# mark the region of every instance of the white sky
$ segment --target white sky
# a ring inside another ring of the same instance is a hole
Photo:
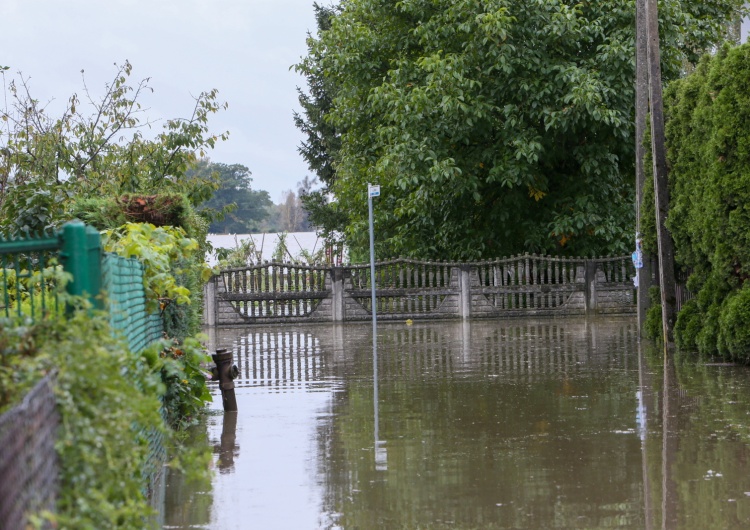
[[[246,165],[253,174],[253,188],[268,190],[274,202],[281,202],[283,190],[291,189],[310,172],[296,149],[303,137],[292,122],[292,110],[298,108],[296,86],[304,86],[304,79],[288,68],[306,53],[306,32],[316,30],[311,0],[0,0],[0,64],[29,76],[33,94],[42,101],[54,98],[64,101],[74,92],[81,92],[81,69],[85,69],[88,87],[97,94],[115,73],[114,63],[122,64],[127,58],[133,66],[133,83],[150,76],[154,92],[142,99],[152,118],[187,117],[193,108],[192,95],[214,88],[219,89],[221,99],[229,103],[229,109],[213,116],[210,125],[213,132],[230,131],[230,138],[209,154],[213,161]],[[747,39],[748,23],[743,23],[743,42]]]
[[[306,53],[305,35],[316,30],[311,0],[0,0],[0,64],[29,77],[33,95],[42,102],[54,98],[64,101],[74,92],[82,93],[81,70],[85,70],[88,88],[95,94],[101,94],[105,83],[112,79],[116,71],[114,64],[129,60],[133,66],[132,83],[149,76],[155,92],[142,98],[151,118],[188,117],[193,107],[193,95],[217,87],[220,99],[229,103],[229,109],[211,117],[208,124],[213,132],[230,131],[230,138],[208,154],[213,161],[246,165],[253,174],[253,188],[269,191],[272,201],[279,203],[284,190],[296,188],[296,183],[310,173],[296,149],[303,137],[293,124],[292,110],[298,108],[296,86],[304,86],[304,78],[288,68]]]

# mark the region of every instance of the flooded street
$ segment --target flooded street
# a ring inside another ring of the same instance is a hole
[[[240,371],[236,392],[239,413],[224,415],[216,387],[210,415],[191,435],[194,443],[211,449],[214,463],[211,481],[192,481],[170,471],[160,510],[164,529],[332,529],[669,528],[744,528],[750,526],[750,369],[719,365],[663,366],[660,353],[638,343],[634,318],[612,318],[595,320],[521,320],[378,324],[377,365],[373,364],[372,327],[368,324],[219,329],[212,338],[213,347],[232,348]]]

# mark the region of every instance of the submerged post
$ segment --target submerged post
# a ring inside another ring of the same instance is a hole
[[[377,321],[374,246],[374,238],[373,197],[380,197],[380,185],[372,185],[368,183],[368,202],[369,224],[370,254],[370,273],[371,285],[373,337],[372,339],[373,355],[373,398],[374,402],[375,464],[376,470],[383,471],[387,469],[387,452],[384,441],[379,440],[379,407],[378,384],[378,362],[377,339]]]
[[[374,256],[374,234],[373,197],[377,197],[380,196],[380,185],[372,185],[368,183],[368,202],[369,224],[370,259],[370,271],[371,289],[372,307],[373,329],[373,340],[375,340],[377,318],[376,305],[375,267]]]
[[[222,402],[224,411],[229,412],[238,411],[237,406],[233,380],[238,376],[238,369],[233,363],[233,356],[232,352],[225,349],[217,349],[215,354],[211,356],[216,365],[216,371],[222,396]]]

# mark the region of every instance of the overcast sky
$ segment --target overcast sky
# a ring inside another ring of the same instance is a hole
[[[213,132],[230,131],[230,138],[210,153],[212,161],[244,164],[253,173],[253,188],[268,190],[273,202],[280,202],[283,190],[295,189],[297,182],[310,173],[296,149],[302,137],[293,124],[292,110],[298,108],[296,87],[304,84],[304,79],[289,68],[306,53],[306,32],[316,30],[311,0],[0,0],[0,64],[29,77],[33,95],[43,101],[53,98],[64,101],[74,92],[81,93],[81,69],[85,70],[87,84],[92,92],[101,94],[105,83],[117,72],[113,63],[123,64],[126,59],[133,65],[132,83],[149,76],[155,92],[144,97],[144,105],[150,107],[149,116],[153,118],[188,117],[193,107],[193,95],[217,87],[220,99],[229,102],[229,109],[211,117],[209,124]]]
[[[32,93],[43,102],[53,97],[63,101],[82,87],[80,70],[84,69],[89,89],[100,93],[116,71],[114,64],[129,60],[133,66],[133,83],[148,76],[155,91],[143,98],[152,118],[187,117],[193,108],[193,95],[214,88],[219,89],[221,98],[229,103],[229,109],[211,117],[210,126],[214,132],[230,131],[230,139],[216,148],[209,156],[216,162],[244,164],[253,172],[253,188],[268,190],[274,202],[280,202],[283,190],[292,189],[309,171],[296,150],[302,137],[292,122],[292,110],[298,108],[296,87],[304,84],[304,79],[289,68],[306,53],[306,32],[316,30],[311,0],[0,0],[0,63],[31,78]],[[743,42],[747,37],[747,24],[743,24]]]

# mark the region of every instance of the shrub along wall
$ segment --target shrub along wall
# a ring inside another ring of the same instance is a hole
[[[197,284],[205,272],[197,240],[185,237],[183,229],[131,222],[106,234],[106,250],[139,258],[139,264],[115,255],[106,256],[104,286],[109,292],[109,313],[92,310],[88,301],[68,295],[65,290],[66,276],[62,274],[56,284],[32,286],[28,289],[55,289],[50,297],[59,299],[59,307],[71,307],[71,312],[40,311],[35,321],[24,314],[0,320],[0,414],[15,405],[43,375],[56,371],[54,390],[61,423],[55,447],[59,457],[59,495],[54,512],[28,514],[30,525],[46,520],[56,529],[144,528],[149,511],[145,488],[162,462],[154,462],[154,441],[171,432],[164,423],[180,428],[191,424],[210,398],[201,364],[208,360],[198,339],[187,336],[191,326],[185,318],[177,319],[186,335],[161,340],[161,325],[134,326],[138,321],[159,321],[166,306],[191,306],[191,292],[180,280],[180,276],[191,276]],[[135,271],[123,271],[126,261]],[[127,293],[117,291],[124,281]]]
[[[670,170],[670,211],[667,223],[675,242],[677,266],[692,270],[687,287],[698,296],[685,305],[678,317],[675,332],[676,343],[681,350],[696,351],[705,356],[720,355],[727,359],[750,362],[750,282],[745,281],[750,277],[750,91],[750,43],[735,47],[725,46],[714,55],[703,57],[692,74],[670,85],[665,94],[666,132]],[[643,211],[645,248],[655,251],[653,188],[649,187],[650,194],[644,202],[651,207]]]

